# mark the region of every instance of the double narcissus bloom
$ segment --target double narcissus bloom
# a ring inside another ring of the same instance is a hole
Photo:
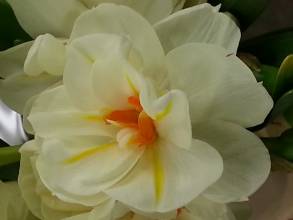
[[[261,123],[272,107],[272,101],[262,85],[257,83],[252,73],[235,55],[240,37],[240,31],[231,19],[207,4],[200,5],[177,12],[152,26],[140,15],[127,7],[110,4],[102,4],[97,7],[84,13],[76,20],[69,41],[65,43],[49,35],[40,36],[35,42],[29,53],[25,67],[30,69],[30,73],[37,75],[45,70],[63,78],[63,82],[53,86],[42,93],[34,100],[28,118],[38,141],[32,149],[35,153],[34,164],[35,172],[46,189],[59,200],[66,203],[73,203],[83,207],[94,207],[90,213],[98,212],[100,207],[114,209],[115,199],[130,209],[154,219],[167,219],[153,216],[180,210],[176,218],[185,220],[180,213],[190,214],[189,204],[208,210],[211,204],[217,204],[225,209],[225,205],[218,204],[244,200],[262,184],[268,175],[270,167],[269,155],[261,141],[253,134],[244,129]],[[196,216],[192,219],[234,219],[221,216],[212,216],[213,212],[210,216]],[[26,191],[28,187],[22,187],[22,192]],[[26,151],[28,147],[23,147],[22,152]],[[25,179],[20,176],[20,183]],[[29,199],[23,194],[29,204]]]

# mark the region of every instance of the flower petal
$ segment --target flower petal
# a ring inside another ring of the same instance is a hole
[[[6,78],[10,75],[21,72],[23,72],[23,65],[29,50],[33,42],[31,41],[32,42],[28,42],[21,44],[0,52],[0,78]]]
[[[183,206],[190,201],[220,177],[222,170],[222,160],[219,154],[207,144],[201,141],[193,140],[192,147],[188,150],[176,147],[172,144],[163,141],[154,145],[146,149],[144,154],[138,163],[130,173],[118,183],[111,188],[104,191],[115,199],[136,209],[146,212],[167,212]],[[176,188],[176,193],[173,192]]]
[[[95,110],[105,107],[103,102],[96,95],[94,91],[93,76],[95,72],[95,62],[101,62],[106,59],[106,60],[114,57],[127,59],[130,52],[130,46],[129,42],[125,37],[109,34],[93,34],[78,38],[71,42],[69,46],[68,45],[67,61],[64,74],[64,83],[71,98],[78,107],[87,110]],[[114,88],[109,86],[109,82],[95,82],[97,83],[101,83],[109,88]]]
[[[179,89],[185,92],[189,100],[190,108],[190,113],[192,122],[202,121],[212,119],[217,119],[234,122],[245,127],[251,127],[262,123],[272,107],[273,103],[271,98],[263,86],[257,82],[252,73],[235,55],[229,54],[229,52],[222,48],[214,45],[206,44],[192,43],[176,48],[167,55],[167,60],[170,82],[172,88]]]
[[[87,9],[80,1],[76,0],[69,0],[63,1],[53,0],[49,1],[45,0],[37,0],[39,1],[31,0],[22,1],[14,0],[8,0],[7,2],[10,4],[19,22],[26,32],[30,34],[32,37],[36,37],[41,34],[50,33],[57,37],[68,37],[72,29],[73,23],[76,18],[84,11]]]
[[[52,75],[63,75],[64,66],[65,64],[65,46],[62,41],[55,38],[49,34],[45,34],[37,37],[29,51],[26,59],[24,65],[24,71],[27,75],[34,76],[40,75],[41,73],[45,72]]]
[[[173,49],[187,43],[192,43],[197,42],[215,44],[226,48],[231,53],[236,53],[240,38],[240,30],[232,19],[228,16],[222,13],[219,13],[217,7],[213,7],[208,4],[202,4],[179,11],[159,22],[154,26],[161,41],[165,51],[167,53]]]
[[[39,95],[39,96],[33,103],[31,111],[28,117],[28,119],[37,135],[41,137],[59,137],[77,135],[92,135],[115,136],[117,129],[114,127],[106,124],[103,119],[99,112],[83,112],[78,109],[73,105],[66,92],[64,86],[58,86],[58,87],[48,90]]]
[[[179,147],[188,148],[190,147],[192,138],[191,122],[190,119],[188,101],[185,94],[178,90],[171,90],[166,94],[157,99],[151,103],[151,107],[146,106],[146,113],[154,119],[155,126],[157,130],[159,136],[167,141],[172,143]],[[144,107],[148,103],[142,102]]]
[[[37,220],[29,211],[26,206],[21,196],[17,182],[10,182],[4,183],[0,180],[0,195],[1,193],[0,202],[0,216],[1,220],[9,220],[13,219],[22,220]]]
[[[171,14],[175,7],[176,5],[180,3],[181,7],[181,9],[183,5],[182,2],[185,2],[183,1],[179,0],[173,1],[175,0],[153,0],[143,1],[123,0],[81,0],[90,8],[97,6],[102,3],[110,3],[110,2],[127,6],[133,9],[138,12],[144,17],[152,24],[166,17],[170,14]]]
[[[155,82],[159,85],[164,79],[164,52],[157,36],[151,25],[142,17],[137,13],[129,8],[124,6],[111,4],[102,4],[95,8],[84,13],[76,20],[71,36],[71,40],[86,35],[98,33],[113,34],[123,36],[127,36],[133,45],[134,49],[138,51],[142,58],[144,66],[144,73],[153,77]]]
[[[118,110],[129,109],[131,105],[129,103],[128,98],[138,96],[143,79],[137,74],[135,70],[126,60],[119,58],[110,58],[112,59],[100,60],[96,60],[93,67],[93,82],[95,94],[98,100],[104,103],[108,108]]]
[[[258,137],[252,133],[237,125],[228,122],[218,121],[213,122],[207,122],[200,124],[195,124],[193,127],[193,135],[194,137],[206,142],[217,149],[223,158],[224,164],[224,171],[222,177],[204,193],[207,198],[216,202],[224,203],[244,200],[258,189],[263,184],[270,172],[270,158],[267,150],[264,145]]]
[[[228,206],[226,204],[216,203],[201,196],[199,196],[191,202],[185,206],[187,210],[188,211],[189,211],[191,215],[200,219],[207,220],[236,220],[232,212]]]
[[[47,74],[42,74],[35,77],[31,77],[22,72],[20,72],[15,74],[11,75],[4,80],[0,81],[0,97],[8,106],[14,110],[19,113],[23,113],[26,102],[33,96],[38,94],[54,84],[60,81],[61,79],[60,77]]]
[[[88,206],[96,205],[100,203],[100,199],[97,195],[96,201],[92,199],[105,188],[118,181],[133,167],[140,156],[142,152],[140,149],[119,148],[111,139],[94,136],[77,136],[60,139],[47,139],[42,146],[40,155],[37,160],[37,169],[43,182],[56,196],[64,201],[71,202],[76,199],[76,203]],[[86,201],[77,199],[81,196],[90,196],[93,198]]]

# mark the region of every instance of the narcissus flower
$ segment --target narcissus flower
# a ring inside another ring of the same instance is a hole
[[[235,220],[232,210],[226,205],[213,202],[200,196],[184,207],[179,208],[166,213],[153,213],[135,212],[138,210],[131,209],[112,199],[104,194],[99,194],[100,202],[93,206],[85,206],[74,203],[65,202],[59,199],[50,192],[44,185],[40,179],[36,167],[36,159],[38,156],[43,139],[38,138],[28,142],[21,148],[21,156],[20,173],[18,181],[21,192],[21,196],[16,183],[10,184],[0,184],[0,190],[4,196],[0,200],[0,204],[1,214],[9,217],[18,213],[8,207],[7,204],[11,202],[10,206],[14,206],[13,201],[17,201],[21,202],[22,206],[18,205],[16,208],[28,212],[26,207],[24,201],[29,209],[38,219],[47,220],[74,220],[121,219],[129,220],[136,219],[152,220],[161,219],[172,220],[170,219],[185,220],[211,219],[218,220]],[[28,213],[29,215],[23,214],[24,220],[32,220],[37,219]],[[20,219],[18,217],[14,219]]]
[[[74,21],[80,14],[104,2],[112,2],[130,7],[137,11],[152,23],[155,23],[177,10],[182,9],[185,0],[150,0],[146,1],[136,0],[69,0],[65,1],[53,0],[25,0],[21,1],[9,0],[8,2],[12,7],[19,22],[22,26],[32,37],[37,39],[33,42],[27,42],[9,49],[0,53],[0,98],[11,108],[21,114],[25,114],[35,96],[49,87],[61,81],[62,73],[63,75],[65,43],[71,32]],[[53,34],[57,39],[50,35],[38,36],[47,33]],[[25,126],[28,132],[31,130]]]
[[[272,100],[262,85],[256,81],[252,73],[235,55],[240,36],[238,28],[231,19],[209,5],[205,4],[180,11],[161,21],[153,27],[139,14],[127,7],[110,4],[103,4],[83,14],[76,21],[69,41],[66,46],[63,84],[44,91],[32,104],[32,108],[28,118],[33,127],[36,135],[44,139],[39,154],[36,159],[36,169],[44,185],[61,200],[86,206],[93,206],[99,203],[99,196],[101,192],[128,206],[144,212],[167,212],[184,206],[199,196],[221,203],[244,200],[264,182],[270,170],[270,162],[267,150],[257,136],[244,129],[261,123],[272,107]]]

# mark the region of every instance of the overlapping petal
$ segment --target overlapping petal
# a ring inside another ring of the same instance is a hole
[[[143,63],[143,69],[144,73],[155,78],[154,82],[159,85],[163,81],[165,80],[164,75],[165,71],[164,66],[164,52],[160,42],[152,26],[142,17],[139,14],[127,7],[111,4],[102,4],[95,8],[84,13],[76,20],[70,39],[72,40],[82,36],[99,33],[113,34],[128,37],[133,47],[141,56]]]
[[[187,150],[177,147],[172,144],[163,141],[154,145],[147,149],[137,164],[129,174],[113,187],[105,190],[105,192],[115,199],[136,209],[147,212],[167,212],[182,206],[190,201],[194,198],[220,177],[222,170],[222,160],[219,154],[207,144],[201,141],[193,140],[191,148]]]
[[[88,6],[86,7],[93,8],[91,7],[97,6],[102,3],[114,3],[124,5],[129,7],[133,9],[139,13],[148,20],[152,24],[166,17],[171,14],[174,10],[175,9],[181,9],[184,3],[184,0],[150,0],[146,1],[134,0],[136,1],[130,0],[81,0]]]
[[[208,122],[200,124],[194,124],[193,129],[193,136],[208,143],[212,146],[216,148],[223,158],[224,164],[224,172],[220,179],[206,191],[204,195],[211,200],[222,203],[245,200],[261,186],[269,175],[270,167],[270,159],[269,154],[263,143],[261,141],[256,135],[235,124],[227,122],[214,121]]]
[[[25,0],[23,1],[13,0],[6,1],[10,4],[19,22],[26,32],[30,34],[32,37],[36,37],[41,34],[50,33],[57,37],[68,37],[72,29],[73,24],[76,18],[83,12],[88,9],[78,0],[68,0],[64,1],[54,0]]]
[[[115,136],[117,130],[113,127],[106,124],[98,111],[81,111],[75,107],[72,103],[65,90],[64,86],[62,85],[46,91],[39,95],[39,97],[35,100],[30,113],[28,119],[37,135],[43,137],[58,137],[78,135],[90,135]]]
[[[37,169],[44,184],[60,198],[65,201],[72,202],[75,197],[76,199],[75,203],[80,203],[84,205],[95,205],[100,201],[97,195],[97,201],[83,201],[78,198],[81,196],[92,196],[100,193],[103,189],[120,180],[136,163],[143,151],[139,149],[135,148],[122,149],[118,147],[116,142],[108,138],[103,138],[95,136],[75,136],[61,139],[47,139],[42,146],[41,149],[40,155],[37,160]]]
[[[273,105],[273,101],[261,83],[257,83],[252,73],[247,66],[238,59],[235,55],[231,54],[226,50],[220,47],[214,45],[206,44],[192,43],[176,48],[167,55],[168,70],[171,88],[179,89],[185,92],[188,98],[189,102],[191,118],[192,122],[194,122],[217,119],[234,122],[245,127],[251,127],[263,122]]]
[[[206,43],[213,44],[224,47],[226,49],[231,53],[236,53],[240,38],[240,30],[233,20],[227,15],[218,12],[218,7],[213,7],[208,4],[202,4],[179,11],[160,21],[154,26],[166,53],[177,47],[181,46],[187,43]]]

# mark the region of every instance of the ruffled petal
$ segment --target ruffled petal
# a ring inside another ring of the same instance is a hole
[[[224,170],[223,174],[219,180],[207,190],[204,194],[207,198],[216,202],[225,203],[245,200],[261,186],[269,175],[270,169],[270,159],[269,154],[265,146],[257,136],[241,127],[238,125],[227,122],[213,121],[215,122],[207,122],[200,124],[195,124],[193,127],[193,137],[206,142],[217,149],[223,158],[224,164]]]
[[[43,183],[59,198],[64,201],[73,202],[87,206],[91,206],[99,204],[101,200],[99,196],[93,197],[100,193],[103,189],[108,187],[120,180],[136,163],[142,152],[140,149],[125,148],[121,149],[116,144],[107,138],[103,138],[95,136],[76,136],[60,139],[46,139],[41,148],[41,151],[36,163],[38,172]],[[92,197],[87,200],[86,199],[80,200],[79,197]]]
[[[213,7],[208,4],[202,4],[179,11],[159,22],[154,26],[163,46],[166,53],[177,47],[181,46],[187,43],[193,43],[197,42],[202,43],[208,43],[217,45],[223,47],[229,51],[229,53],[236,53],[240,38],[240,30],[233,20],[227,15],[218,12],[218,7]]]
[[[111,188],[104,191],[115,199],[138,210],[145,212],[167,212],[183,206],[203,191],[220,177],[222,170],[222,160],[219,154],[207,144],[201,141],[193,140],[191,149],[187,149],[179,148],[172,144],[162,141],[147,148],[138,163],[130,173],[118,183]]]
[[[270,96],[262,84],[257,83],[252,73],[247,66],[243,63],[236,56],[231,54],[226,50],[220,47],[214,45],[206,44],[192,43],[176,48],[167,55],[167,62],[168,66],[170,83],[172,88],[179,89],[185,92],[189,100],[190,112],[192,123],[213,119],[217,119],[234,122],[245,127],[251,127],[262,123],[273,106],[273,102]]]
[[[18,21],[28,34],[29,33],[32,37],[36,37],[41,34],[50,33],[57,37],[68,37],[72,29],[73,24],[76,18],[83,12],[88,9],[78,0],[68,0],[64,1],[54,0],[49,1],[45,0],[37,0],[39,1],[31,0],[22,1],[14,0],[9,0],[7,1],[11,6],[16,16]]]

